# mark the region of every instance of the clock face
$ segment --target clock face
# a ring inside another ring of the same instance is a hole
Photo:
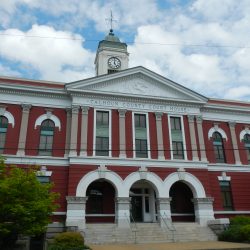
[[[110,68],[112,68],[116,69],[120,68],[121,64],[121,61],[116,57],[111,57],[110,59],[109,57],[108,64]]]

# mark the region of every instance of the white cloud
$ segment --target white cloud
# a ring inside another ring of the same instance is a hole
[[[197,91],[201,91],[204,95],[204,85],[206,88],[206,93],[215,94],[219,89],[223,90],[227,81],[220,66],[220,58],[216,55],[210,55],[195,53],[185,54],[183,51],[183,46],[179,45],[182,43],[179,37],[162,29],[158,26],[154,26],[146,26],[138,28],[138,33],[135,40],[135,45],[129,46],[129,50],[131,54],[131,66],[143,65],[171,79],[181,83]],[[147,45],[142,43],[146,41],[153,44]],[[220,87],[217,83],[221,83]],[[163,45],[168,44],[170,45]]]
[[[74,77],[83,78],[90,75],[93,71],[93,64],[88,63],[94,61],[93,53],[90,52],[82,47],[82,41],[73,39],[82,39],[81,35],[75,35],[69,32],[57,31],[50,27],[44,26],[33,25],[29,31],[25,32],[15,29],[11,29],[1,32],[0,49],[0,55],[9,60],[31,66],[31,70],[36,70],[40,75],[42,79],[63,81],[77,79]],[[36,36],[47,37],[57,37],[58,39],[52,38],[36,38]],[[59,39],[61,37],[66,38],[70,39]],[[11,34],[15,34],[15,36],[11,36]]]
[[[240,10],[239,6],[246,3],[246,1],[245,0],[241,0],[240,3],[238,1],[232,0],[219,0],[221,1],[215,0],[208,0],[210,1],[204,0],[197,0],[196,2],[195,0],[193,4],[190,9],[198,14],[202,15],[203,18],[206,18],[210,20],[220,20],[226,18],[233,18],[238,14],[242,14],[239,12],[235,13],[235,10]]]
[[[21,73],[17,71],[11,69],[10,67],[3,65],[0,64],[0,75],[5,76],[13,76],[20,77],[21,75]]]
[[[0,12],[5,14],[5,28],[10,21],[14,22],[12,15],[13,13],[18,11],[18,7],[22,5],[30,8],[30,13],[32,19],[32,10],[38,10],[46,12],[46,14],[58,17],[67,18],[67,24],[64,23],[64,19],[60,20],[53,20],[57,23],[59,22],[61,26],[74,28],[79,27],[84,27],[87,23],[92,22],[94,23],[95,27],[98,31],[108,31],[109,25],[106,20],[110,15],[110,10],[113,10],[114,16],[117,21],[114,24],[116,29],[121,28],[126,28],[152,22],[158,20],[163,16],[159,9],[155,0],[122,0],[118,1],[114,0],[100,1],[86,0],[82,1],[76,0],[34,0],[0,0],[4,2],[0,4]]]
[[[227,91],[224,96],[224,98],[231,99],[248,99],[249,102],[250,98],[250,86],[242,86],[238,87],[232,88]]]
[[[239,95],[237,91],[230,91],[230,89],[240,89],[250,86],[250,49],[244,49],[240,46],[249,45],[250,9],[249,0],[236,1],[232,0],[195,0],[183,5],[178,5],[182,1],[167,1],[173,3],[172,8],[161,8],[162,0],[123,0],[119,1],[111,0],[104,1],[100,0],[50,0],[0,0],[0,21],[5,28],[10,24],[20,28],[6,30],[5,32],[18,32],[22,34],[52,36],[64,36],[75,37],[74,32],[90,24],[93,30],[88,29],[88,37],[97,30],[107,32],[108,26],[105,20],[112,9],[115,17],[118,21],[114,28],[125,38],[127,34],[136,33],[133,44],[128,47],[130,55],[130,66],[142,65],[154,71],[195,90],[205,95],[213,97],[233,97],[247,99],[247,95]],[[75,80],[89,76],[93,76],[93,69],[94,53],[84,48],[82,43],[76,40],[36,39],[1,36],[0,45],[0,55],[8,60],[21,63],[25,68],[29,66],[39,72],[43,79],[54,80]],[[17,25],[25,23],[28,28],[29,24],[37,22],[36,12],[42,13],[46,13],[46,19],[42,20],[47,25],[41,26],[35,25],[26,32],[21,31],[22,26]],[[22,11],[21,5],[25,6],[28,11]],[[188,45],[210,45],[208,46],[183,46]],[[62,30],[72,30],[72,32],[66,32]]]

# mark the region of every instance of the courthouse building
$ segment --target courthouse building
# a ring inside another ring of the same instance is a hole
[[[250,102],[233,101],[208,98],[143,67],[128,68],[129,56],[126,44],[121,42],[112,31],[99,44],[95,57],[96,76],[75,82],[63,83],[5,77],[0,77],[0,151],[6,158],[7,164],[15,164],[21,167],[39,165],[54,184],[54,190],[61,194],[58,201],[60,206],[53,216],[53,222],[65,222],[66,226],[77,226],[83,231],[89,223],[113,223],[120,227],[129,227],[129,221],[142,222],[161,222],[161,217],[176,222],[196,222],[206,227],[208,221],[218,218],[229,218],[236,215],[250,215]]]

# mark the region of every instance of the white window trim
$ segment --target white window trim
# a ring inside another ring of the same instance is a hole
[[[149,122],[148,113],[146,112],[137,112],[133,111],[132,114],[132,129],[133,127],[132,131],[133,135],[132,133],[133,139],[133,158],[140,159],[151,159],[151,150],[150,145],[149,128]],[[147,138],[147,143],[148,153],[148,157],[146,158],[140,158],[136,157],[135,139],[135,130],[134,115],[136,114],[142,114],[146,115],[146,122]]]
[[[170,144],[171,160],[187,160],[186,143],[185,133],[183,117],[182,115],[168,115],[168,124],[169,132]],[[183,144],[184,155],[184,159],[174,159],[173,156],[172,140],[171,129],[171,125],[170,118],[173,117],[177,117],[181,118],[181,128]]]
[[[221,181],[226,181],[230,182],[231,180],[231,176],[227,176],[226,173],[227,172],[223,172],[222,171],[221,176],[218,176],[218,180]]]
[[[112,155],[112,144],[111,146],[112,140],[112,112],[111,112],[112,110],[103,109],[97,108],[99,109],[94,109],[94,125],[93,142],[93,156],[102,158],[106,156],[97,156],[96,153],[96,144],[95,146],[96,140],[96,113],[97,111],[101,111],[108,112],[109,114],[109,153],[108,157],[111,157]]]
[[[247,128],[243,130],[240,132],[240,140],[242,143],[242,139],[243,140],[245,135],[248,134],[250,135],[250,130]]]
[[[218,127],[218,125],[213,126],[215,127],[210,128],[210,129],[208,133],[208,137],[209,141],[211,137],[212,138],[214,133],[216,132],[221,133],[219,134],[223,137],[222,138],[227,140],[228,139],[226,134],[224,130]]]
[[[61,123],[58,117],[54,115],[49,112],[46,112],[48,113],[42,115],[38,117],[35,123],[35,128],[36,130],[37,126],[41,126],[42,122],[48,119],[53,121],[55,125],[55,127],[58,127],[60,132],[61,128]]]
[[[0,115],[1,115],[7,118],[8,122],[8,123],[12,125],[12,128],[14,128],[15,124],[15,120],[12,114],[9,112],[5,110],[2,115],[1,113]]]

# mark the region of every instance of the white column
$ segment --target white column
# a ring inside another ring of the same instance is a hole
[[[156,121],[157,136],[158,150],[158,159],[164,160],[165,159],[164,152],[163,138],[162,127],[162,117],[163,113],[157,113],[159,112],[155,113]]]
[[[67,207],[66,222],[66,226],[69,227],[78,227],[78,230],[83,231],[84,228],[85,230],[86,225],[85,214],[86,216],[85,207],[86,209],[86,204],[88,197],[66,196],[67,203]]]
[[[66,134],[65,149],[65,156],[68,156],[70,149],[70,144],[71,128],[71,108],[67,108],[69,109],[66,109],[67,116],[66,120],[67,118],[66,125]]]
[[[130,226],[130,204],[131,198],[129,197],[117,197],[116,200],[116,222],[118,227],[121,228],[129,228]]]
[[[80,152],[80,156],[87,156],[87,143],[88,127],[88,113],[89,107],[82,106],[81,109],[82,109],[82,113],[81,130],[81,141]]]
[[[188,118],[189,125],[189,129],[191,141],[192,157],[193,161],[199,161],[199,159],[197,149],[196,138],[194,122],[194,117],[193,115],[189,115]]]
[[[157,204],[158,222],[159,222],[161,227],[166,227],[166,222],[163,221],[166,220],[166,219],[172,221],[171,218],[171,212],[170,203],[172,199],[171,197],[169,198],[157,198]]]
[[[195,218],[196,222],[200,224],[202,226],[206,226],[208,221],[210,220],[214,220],[213,201],[215,200],[211,197],[206,197],[208,198],[196,198],[192,199],[192,201],[194,204],[195,214]]]
[[[203,133],[202,122],[202,117],[200,116],[196,116],[197,127],[198,133],[199,143],[200,149],[201,161],[207,161],[205,149],[205,145]]]
[[[28,125],[29,114],[31,106],[30,104],[22,104],[22,115],[20,131],[19,137],[18,148],[17,155],[20,156],[24,156],[25,154],[25,149],[27,133]]]
[[[119,144],[120,149],[120,153],[119,157],[122,158],[126,158],[126,143],[125,126],[125,118],[126,110],[120,109],[118,110],[119,114],[119,136],[120,146]]]
[[[72,109],[71,130],[70,145],[70,156],[77,156],[77,142],[78,124],[78,117],[79,107],[77,106],[73,106]]]
[[[229,122],[229,124],[231,135],[233,147],[234,151],[233,149],[235,161],[236,164],[241,164],[239,153],[237,141],[235,129],[235,122]]]

